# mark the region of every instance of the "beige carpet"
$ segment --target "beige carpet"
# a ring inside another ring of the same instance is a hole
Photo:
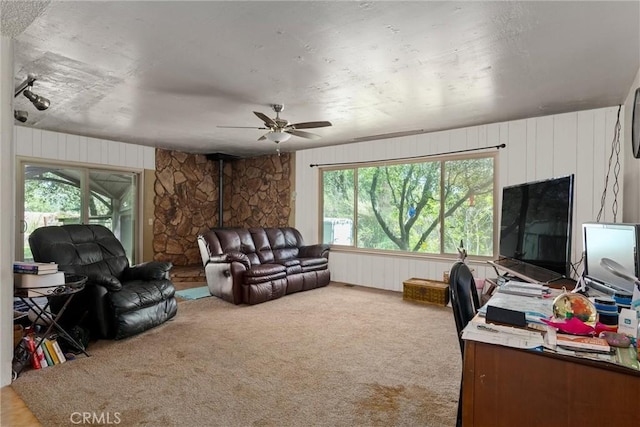
[[[77,425],[78,412],[95,414],[105,422],[117,420],[122,426],[454,426],[461,368],[460,355],[450,308],[422,305],[404,301],[399,293],[332,284],[327,287],[286,296],[277,300],[253,306],[235,306],[213,297],[181,302],[175,319],[151,331],[123,341],[101,341],[92,343],[88,349],[91,355],[43,370],[24,372],[12,386],[45,426]]]

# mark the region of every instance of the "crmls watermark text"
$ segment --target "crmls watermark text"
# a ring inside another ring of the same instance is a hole
[[[108,425],[112,424],[116,425],[121,423],[120,412],[73,412],[70,416],[71,423],[78,425],[97,424],[104,425]]]

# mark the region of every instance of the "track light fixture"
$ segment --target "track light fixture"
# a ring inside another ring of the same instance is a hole
[[[29,99],[38,110],[43,111],[49,108],[50,104],[49,99],[33,93],[33,83],[38,79],[34,74],[29,74],[27,78],[15,89],[14,98],[23,93],[26,98]],[[28,112],[21,110],[14,110],[14,118],[21,122],[25,122],[28,117]]]
[[[14,119],[18,121],[23,123],[27,121],[28,117],[28,112],[23,110],[14,110]]]
[[[23,95],[32,102],[37,109],[41,111],[45,110],[50,107],[50,102],[47,98],[34,94],[31,90],[31,86],[23,91]]]

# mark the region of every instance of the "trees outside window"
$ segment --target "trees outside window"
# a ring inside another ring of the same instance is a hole
[[[131,263],[135,258],[136,236],[135,226],[137,219],[138,173],[134,172],[96,169],[80,166],[75,167],[24,161],[20,163],[21,177],[21,198],[23,202],[17,213],[22,226],[18,231],[16,253],[21,254],[22,260],[31,260],[32,256],[27,239],[32,231],[40,226],[89,223],[103,225],[111,230],[122,243]]]
[[[369,249],[414,252],[433,254],[455,254],[462,243],[470,255],[493,256],[494,214],[494,156],[475,156],[431,161],[419,161],[402,164],[377,164],[344,169],[322,171],[323,198],[322,203],[324,216],[323,225],[324,242]]]

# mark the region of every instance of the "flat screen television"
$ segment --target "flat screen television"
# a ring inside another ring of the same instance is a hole
[[[640,224],[612,223],[584,223],[582,226],[583,230],[584,266],[584,275],[588,285],[593,286],[601,290],[603,286],[615,292],[633,293],[633,283],[614,274],[600,263],[603,258],[609,258],[621,265],[632,275],[637,277],[640,273],[640,255],[638,251],[640,244]]]
[[[566,277],[571,277],[571,251],[572,231],[574,174],[567,176],[503,187],[501,214],[500,242],[499,249],[500,257],[516,260],[552,271]]]

